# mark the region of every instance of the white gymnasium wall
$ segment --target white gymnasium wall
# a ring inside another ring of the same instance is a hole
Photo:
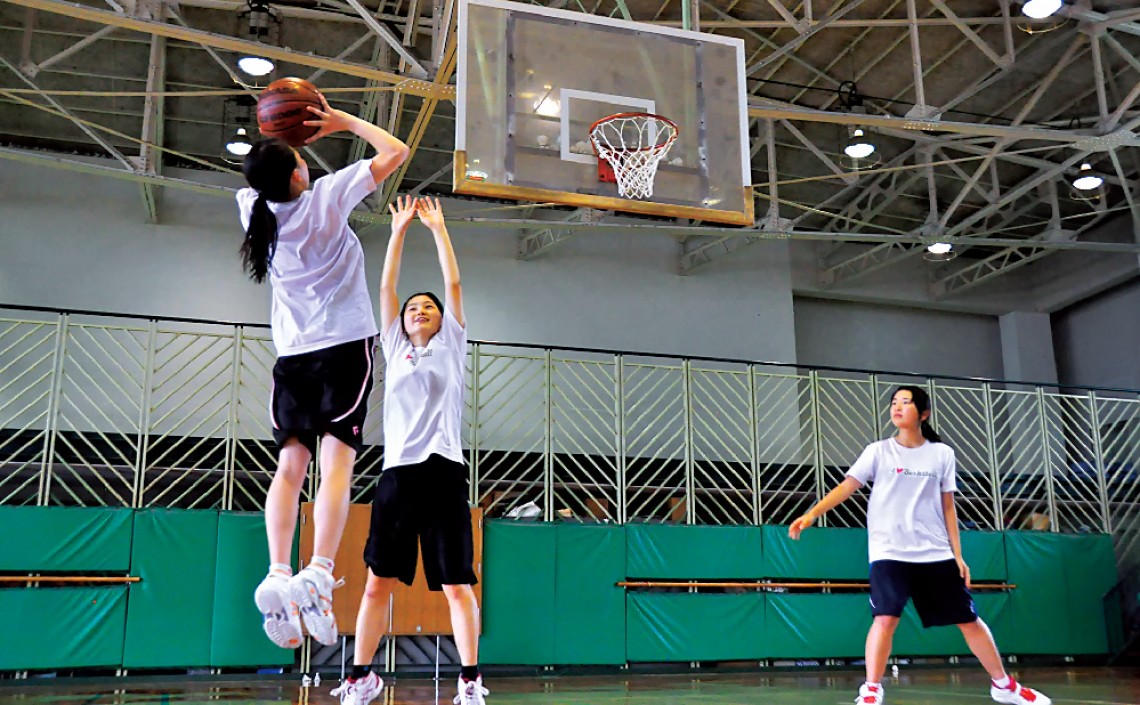
[[[959,376],[1004,377],[1000,329],[998,317],[859,303],[831,301],[796,296],[795,307],[797,361],[802,364]]]
[[[478,339],[794,362],[795,355],[793,313],[786,242],[754,247],[746,255],[687,278],[674,274],[677,243],[669,237],[611,233],[579,235],[542,258],[526,262],[515,259],[515,231],[457,226],[452,233],[462,272],[472,339]],[[234,205],[226,199],[169,189],[163,195],[160,225],[145,224],[138,185],[129,182],[10,163],[0,170],[0,302],[81,309],[256,322],[267,321],[268,288],[256,286],[242,276],[236,252],[241,240]],[[431,240],[420,226],[413,226],[406,249],[401,292],[439,288],[441,281]],[[363,237],[372,288],[377,286],[386,243],[386,229],[376,228]]]
[[[1133,280],[1095,297],[1055,313],[1051,317],[1059,380],[1065,384],[1140,389],[1140,279]]]

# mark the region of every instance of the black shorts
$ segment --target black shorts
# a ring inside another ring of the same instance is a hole
[[[926,563],[917,563],[889,560],[871,562],[870,573],[871,605],[874,616],[901,616],[908,599],[913,599],[916,610],[925,628],[972,623],[978,619],[971,594],[959,572],[956,561],[949,560]]]
[[[417,541],[422,551],[425,575],[430,591],[440,591],[443,585],[473,585],[478,582],[473,570],[474,550],[468,494],[467,467],[433,453],[426,461],[413,465],[393,467],[381,473],[373,499],[370,530],[364,553],[364,561],[377,577],[398,579],[409,586],[414,583],[417,561]]]
[[[363,446],[363,428],[367,411],[368,398],[373,382],[374,338],[370,337],[320,350],[278,358],[274,367],[270,407],[274,439],[280,449],[290,437],[295,437],[312,453],[316,453],[316,439],[328,433],[359,452]]]

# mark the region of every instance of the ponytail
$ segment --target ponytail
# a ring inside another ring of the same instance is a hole
[[[278,230],[277,218],[269,207],[269,202],[286,202],[291,200],[291,177],[298,164],[294,150],[281,140],[272,139],[261,141],[255,144],[243,162],[243,172],[248,183],[258,194],[251,211],[244,240],[239,251],[244,269],[256,283],[261,283],[265,280],[277,246]]]
[[[256,283],[263,283],[276,248],[278,227],[276,217],[269,208],[265,195],[260,193],[253,206],[245,238],[240,249],[244,268]]]
[[[921,422],[920,428],[922,436],[928,441],[934,443],[943,443],[942,439],[938,433],[934,430],[928,421],[925,420]]]
[[[896,394],[901,391],[906,391],[911,393],[912,397],[912,401],[920,417],[931,409],[929,396],[925,389],[917,386],[903,385],[894,390]],[[923,420],[920,424],[921,435],[928,441],[934,443],[942,443],[943,441],[940,435],[933,429],[928,420]]]

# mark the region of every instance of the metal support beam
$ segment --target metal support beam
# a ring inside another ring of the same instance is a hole
[[[31,49],[35,30],[36,10],[29,8],[25,8],[25,14],[24,25],[22,34],[21,51],[20,68],[25,69],[33,65],[31,57]]]
[[[682,14],[681,25],[682,29],[689,31],[700,31],[700,25],[699,10],[700,0],[680,0]]]
[[[118,28],[109,26],[98,30],[65,49],[37,64],[24,66],[21,67],[28,76],[33,78],[42,70],[81,51],[92,44],[115,32]]]
[[[424,190],[431,185],[436,182],[445,175],[450,175],[454,167],[454,163],[450,161],[449,162],[411,189],[407,194],[411,196],[417,196]]]
[[[988,75],[983,76],[948,100],[941,103],[941,107],[945,111],[951,110],[1012,74],[1018,67],[1029,66],[1043,62],[1055,45],[1066,39],[1079,33],[1074,30],[1060,30],[1046,35],[1034,35],[1023,48],[1020,61],[1005,67],[996,67]]]
[[[385,183],[383,199],[379,206],[382,211],[392,200],[406,174],[415,153],[426,131],[427,126],[438,104],[438,99],[425,97],[409,135],[405,142],[410,150],[408,157],[396,172]],[[441,86],[447,85],[456,67],[457,53],[456,33],[452,30],[447,42],[447,47],[432,85]]]
[[[1075,231],[1061,229],[1059,220],[1055,217],[1051,224],[1040,234],[1021,246],[1010,247],[958,270],[931,283],[931,295],[935,298],[943,298],[966,291],[993,279],[1009,273],[1056,252],[1048,246],[1048,241],[1073,241],[1080,235],[1103,221],[1107,216],[1108,212],[1098,214]],[[1055,200],[1055,188],[1053,194]]]
[[[345,60],[371,39],[375,39],[375,35],[369,31],[363,34],[342,51],[334,58],[337,60]],[[329,69],[325,68],[321,68],[308,75],[307,80],[311,83],[316,84],[319,80]],[[376,41],[383,41],[377,38]]]
[[[1094,35],[1090,37],[1094,69],[1093,73],[1094,83],[1096,90],[1099,113],[1101,123],[1106,123],[1109,117],[1106,89],[1105,71],[1099,35]]]
[[[783,119],[780,124],[787,130],[811,152],[831,171],[842,178],[848,184],[854,183],[857,177],[854,173],[844,170],[834,163],[832,159],[822,151],[796,127],[791,123]]]
[[[363,121],[376,124],[378,115],[384,115],[386,124],[389,103],[400,96],[399,94],[373,91],[365,94],[358,115]],[[377,38],[374,45],[370,64],[378,68],[386,68],[389,64],[390,51],[387,45]],[[354,135],[349,152],[349,163],[353,163],[364,158],[368,149],[368,143]],[[366,88],[373,88],[380,84],[370,78],[366,83]]]
[[[341,74],[374,79],[383,83],[396,85],[396,89],[402,92],[436,99],[455,100],[455,86],[437,84],[393,72],[380,71],[368,66],[250,41],[162,22],[140,19],[61,0],[2,0],[9,3],[92,22],[120,27],[140,32],[158,35],[236,52],[254,51],[260,56],[278,61],[317,68],[324,68]]]
[[[414,76],[421,79],[428,77],[428,71],[401,43],[399,39],[385,26],[375,19],[369,10],[357,0],[345,0],[361,17],[370,29],[393,49],[409,67]]]
[[[1123,189],[1126,202],[1130,211],[1133,236],[1134,241],[1140,242],[1140,201],[1130,187],[1126,186]],[[1119,158],[1115,150],[1111,150],[1109,154],[1116,173],[1123,178],[1124,170]]]
[[[783,18],[787,28],[791,29],[801,34],[807,31],[803,24],[786,8],[781,0],[767,0],[769,5]]]
[[[1021,125],[1040,100],[1048,91],[1060,75],[1068,66],[1077,52],[1083,44],[1083,39],[1079,36],[1054,65],[1037,86],[1032,96],[1022,107],[1011,123],[1011,128]],[[996,156],[1012,142],[1008,139],[998,141],[978,166],[973,174],[955,199],[942,215],[939,223],[940,227],[945,227],[968,193],[986,172]]]
[[[894,265],[920,253],[924,248],[924,243],[906,244],[899,242],[888,242],[874,247],[824,270],[821,274],[821,280],[831,285],[861,277],[888,266]],[[1003,206],[1020,198],[1040,184],[1070,168],[1087,156],[1087,152],[1078,152],[1077,154],[1049,169],[1039,172],[1005,194],[1001,199],[984,207],[946,231],[946,237],[939,237],[940,241],[954,243],[956,237],[965,232],[974,224],[994,213]],[[991,239],[973,238],[966,236],[965,241],[992,243]],[[1011,247],[1018,247],[1023,245],[1015,244]]]
[[[164,144],[164,127],[165,99],[160,95],[152,94],[165,92],[166,54],[166,37],[152,35],[148,66],[148,74],[146,88],[149,94],[144,100],[144,114],[142,132],[142,139],[145,144],[140,148],[139,170],[147,174],[161,174],[162,158],[152,145],[160,147]],[[159,221],[157,188],[152,184],[143,182],[140,186],[146,215],[149,222],[155,223]]]
[[[778,49],[761,60],[753,64],[746,69],[746,75],[750,77],[764,67],[783,56],[793,51],[813,36],[824,29],[832,23],[861,5],[865,0],[849,0],[848,4],[838,11],[834,12],[807,31]]]
[[[944,15],[985,55],[995,64],[1000,67],[1006,67],[1012,65],[1013,59],[1009,53],[1003,56],[999,56],[980,36],[957,16],[943,0],[931,0],[932,4]],[[1008,13],[1008,5],[1006,4],[1003,9]],[[1008,28],[1008,21],[1005,26]]]
[[[1091,10],[1086,4],[1078,3],[1074,4],[1065,4],[1057,15],[1063,16],[1086,23],[1089,27],[1095,29],[1099,25],[1114,19],[1111,15]],[[1121,20],[1111,26],[1114,30],[1140,36],[1140,23]]]
[[[133,170],[135,166],[121,152],[104,139],[96,132],[77,118],[50,95],[45,94],[39,86],[30,78],[24,74],[13,64],[1,55],[0,64],[7,68],[29,87],[33,89],[41,98],[56,110],[66,116],[70,121],[90,138],[102,147],[112,156],[119,161],[128,169]]]
[[[911,60],[913,76],[913,86],[915,93],[915,106],[918,117],[927,117],[927,109],[924,86],[924,77],[922,67],[922,61],[917,21],[916,0],[906,0],[909,24],[909,32],[911,52]]]
[[[792,53],[787,55],[788,60],[802,67],[815,77],[826,81],[835,86],[839,85],[840,81]],[[756,40],[765,48],[780,50],[780,45],[767,37],[750,29],[743,28],[739,30],[747,36]],[[708,0],[702,0],[703,7],[727,22],[736,24],[737,20]],[[746,60],[746,64],[759,53],[759,50]]]
[[[547,252],[575,235],[574,231],[569,225],[577,223],[597,223],[609,212],[588,208],[581,208],[574,211],[547,227],[525,229],[520,232],[517,244],[517,258],[521,260],[531,260]]]
[[[1120,102],[1117,108],[1106,120],[1100,128],[1106,132],[1111,132],[1120,122],[1124,115],[1136,102],[1140,97],[1140,81],[1138,81],[1124,98]]]

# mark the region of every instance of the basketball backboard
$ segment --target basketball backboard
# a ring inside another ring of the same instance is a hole
[[[737,39],[499,0],[460,0],[454,192],[741,225],[754,224],[749,160],[743,42]],[[600,181],[597,159],[590,143],[590,128],[598,119],[624,112],[654,113],[675,121],[680,133],[656,172],[652,195],[641,199],[620,197],[616,184]]]

